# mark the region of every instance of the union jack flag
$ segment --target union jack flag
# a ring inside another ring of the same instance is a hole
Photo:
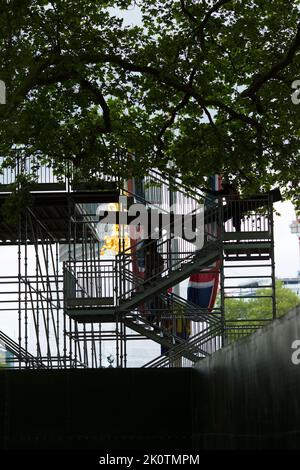
[[[187,299],[201,308],[211,310],[214,306],[218,290],[219,280],[219,274],[220,260],[218,260],[210,266],[209,266],[205,273],[198,273],[190,275],[187,293]],[[210,177],[210,185],[211,189],[218,191],[222,189],[222,178],[218,175]],[[210,223],[210,232],[217,234],[217,224],[213,228]],[[211,203],[214,196],[207,196],[207,203]]]

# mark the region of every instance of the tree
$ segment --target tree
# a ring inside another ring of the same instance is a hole
[[[39,162],[51,164],[59,175],[68,173],[71,163],[87,176],[103,171],[110,174],[128,176],[128,166],[133,167],[134,175],[143,175],[151,166],[167,171],[172,160],[172,172],[179,172],[189,185],[203,186],[207,175],[221,173],[229,179],[237,179],[244,192],[267,190],[276,185],[283,187],[285,195],[298,201],[300,167],[298,163],[300,118],[298,108],[291,102],[292,82],[299,77],[300,43],[299,0],[205,0],[135,0],[135,5],[142,16],[141,25],[127,26],[116,12],[128,9],[132,2],[128,0],[110,0],[103,2],[80,0],[13,0],[1,1],[1,54],[0,77],[7,85],[7,105],[0,105],[0,154],[6,157],[5,165],[15,165],[16,158],[33,157]],[[119,158],[120,150],[135,153],[136,161]]]
[[[237,299],[231,298],[225,299],[225,308],[226,320],[234,321],[235,320],[255,320],[272,319],[272,304],[270,298],[265,297],[257,298],[245,299]],[[292,291],[284,286],[282,282],[278,281],[276,283],[276,303],[277,317],[281,317],[300,304],[300,298]],[[257,295],[264,296],[270,296],[272,292],[271,288],[258,289]]]
[[[246,299],[225,298],[226,339],[227,345],[254,332],[259,328],[263,327],[272,320],[272,300],[270,297],[272,292],[271,288],[258,289],[257,295],[268,297]],[[300,304],[300,299],[294,292],[284,286],[282,282],[276,281],[276,311],[277,317],[282,317],[294,308]]]

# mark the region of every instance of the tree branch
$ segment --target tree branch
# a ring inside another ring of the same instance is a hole
[[[99,88],[87,80],[82,78],[81,80],[80,78],[80,83],[82,87],[88,90],[93,94],[96,99],[96,102],[101,106],[103,114],[103,118],[105,126],[104,128],[99,126],[98,131],[102,133],[108,133],[112,132],[112,128],[110,116],[110,110],[102,93]]]
[[[229,144],[225,141],[224,140],[221,135],[217,126],[213,120],[213,119],[209,111],[205,106],[203,109],[208,119],[211,126],[214,131],[217,138],[224,146],[226,148],[230,151],[231,151],[231,145],[230,138],[227,139],[229,143]]]
[[[232,120],[239,120],[247,124],[256,129],[261,129],[262,125],[255,119],[243,114],[236,111],[235,110],[224,103],[218,100],[207,100],[205,105],[216,107],[223,110],[228,114],[231,116]]]
[[[164,145],[162,138],[167,129],[171,127],[174,123],[178,112],[182,109],[187,105],[189,101],[191,96],[190,93],[186,93],[181,101],[177,106],[173,108],[170,118],[166,122],[159,133],[158,134],[156,138],[158,140],[159,144],[159,153],[161,153],[161,151]],[[193,68],[190,75],[188,83],[191,87],[196,73],[196,70],[197,69]]]
[[[212,15],[216,12],[223,6],[231,1],[232,0],[218,0],[213,7],[208,10],[204,17],[204,18],[201,23],[197,28],[197,35],[199,36],[201,44],[202,44],[202,49],[204,48],[205,38],[204,31]]]
[[[180,0],[182,12],[186,15],[184,16],[188,17],[193,23],[197,23],[197,20],[187,8],[184,0]]]
[[[4,115],[9,115],[19,104],[29,92],[36,84],[41,73],[51,64],[51,60],[48,58],[44,59],[40,59],[32,68],[30,73],[27,77],[22,83],[22,84],[16,91],[12,97],[9,101],[8,106],[3,107]]]
[[[241,93],[241,97],[253,97],[254,94],[258,92],[263,85],[273,78],[277,78],[279,72],[285,69],[289,65],[293,62],[295,56],[300,47],[300,22],[297,28],[297,33],[284,57],[277,63],[272,66],[269,71],[259,74],[257,74],[254,78],[251,85],[245,90]]]
[[[174,124],[177,114],[177,113],[187,105],[191,96],[189,95],[191,94],[186,94],[181,101],[176,107],[174,107],[170,114],[170,117],[166,122],[160,131],[157,135],[157,139],[161,144],[162,142],[162,138],[166,130]]]
[[[257,129],[261,124],[255,119],[236,111],[231,107],[219,100],[210,99],[206,100],[197,89],[193,86],[191,76],[187,83],[182,83],[176,75],[171,75],[163,69],[131,62],[131,61],[115,54],[96,53],[84,53],[75,58],[74,56],[54,54],[45,59],[41,60],[34,68],[23,85],[17,92],[18,100],[14,102],[15,106],[35,85],[50,84],[61,80],[78,79],[78,73],[75,67],[69,66],[73,63],[90,64],[108,63],[112,65],[120,67],[126,71],[145,74],[154,78],[157,82],[170,87],[179,92],[187,94],[196,99],[203,108],[211,106],[225,111],[235,120],[239,120]],[[69,65],[65,69],[59,70],[51,69],[51,73],[49,76],[44,70],[47,65],[62,65],[63,60]]]

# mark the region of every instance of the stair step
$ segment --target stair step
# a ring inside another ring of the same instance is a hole
[[[271,248],[271,243],[269,242],[256,241],[248,242],[241,242],[237,240],[236,242],[227,242],[223,244],[224,250],[224,252],[238,251],[241,252],[246,251],[250,251],[259,250],[257,251],[266,250],[270,250]]]
[[[114,298],[112,297],[90,297],[88,298],[81,298],[67,299],[66,302],[66,306],[67,308],[71,307],[75,308],[78,307],[78,308],[87,306],[91,307],[106,306],[113,306],[114,304]]]
[[[261,260],[262,261],[266,261],[270,259],[270,256],[226,256],[225,259],[225,261],[257,261]]]
[[[116,321],[116,310],[108,307],[100,307],[96,309],[86,308],[80,308],[70,309],[66,310],[67,315],[71,318],[81,323],[107,323]]]
[[[222,236],[223,241],[236,240],[270,240],[271,237],[270,232],[266,231],[244,231],[242,232],[224,232]]]

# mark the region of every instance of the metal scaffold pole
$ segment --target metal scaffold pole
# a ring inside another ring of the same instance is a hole
[[[21,267],[22,269],[21,260],[21,241],[22,237],[21,220],[21,215],[19,215],[18,226],[18,281],[18,329],[19,335],[18,333],[19,353],[19,367],[21,370],[22,366],[21,352],[22,344],[22,278]]]
[[[276,319],[277,314],[276,309],[277,311],[276,300],[276,282],[275,261],[274,240],[274,220],[273,201],[271,196],[269,207],[270,228],[271,234],[271,265],[272,293],[272,312],[273,320]]]

